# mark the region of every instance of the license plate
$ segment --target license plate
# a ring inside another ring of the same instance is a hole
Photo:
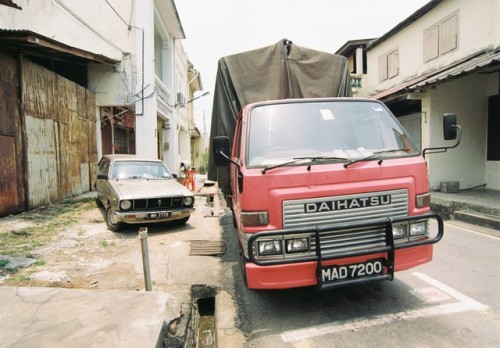
[[[170,215],[170,213],[166,212],[162,212],[160,213],[150,213],[149,215],[149,219],[159,219],[168,218]]]
[[[385,261],[384,259],[377,259],[373,260],[370,260],[362,263],[358,263],[345,265],[337,265],[329,266],[322,268],[322,282],[331,282],[343,280],[367,277],[372,276],[379,275],[383,274]]]

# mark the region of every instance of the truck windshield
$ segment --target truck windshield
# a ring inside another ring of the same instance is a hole
[[[319,101],[297,102],[261,105],[252,109],[249,120],[249,130],[247,136],[247,142],[246,163],[248,167],[264,167],[274,165],[301,157],[311,157],[316,158],[320,156],[331,157],[353,161],[360,159],[368,160],[372,158],[378,160],[394,157],[410,156],[418,154],[417,149],[401,126],[381,102],[366,100],[352,100],[340,99],[333,101]],[[296,164],[305,164],[302,160]]]

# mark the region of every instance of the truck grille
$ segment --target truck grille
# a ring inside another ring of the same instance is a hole
[[[343,252],[368,249],[385,245],[385,225],[375,225],[369,227],[357,228],[349,228],[348,224],[362,221],[366,221],[390,217],[408,216],[408,193],[406,189],[398,190],[386,191],[352,195],[327,197],[289,201],[283,202],[284,220],[284,228],[303,228],[315,226],[323,226],[343,224],[345,228],[333,231],[324,231],[320,233],[321,250],[323,255],[328,255]],[[311,243],[311,251],[316,251],[316,243],[313,237]]]

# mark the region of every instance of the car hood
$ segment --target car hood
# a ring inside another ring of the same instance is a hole
[[[157,180],[135,179],[120,179],[118,180],[110,180],[110,184],[122,199],[128,199],[151,198],[157,197],[180,196],[193,196],[192,192],[175,180]]]

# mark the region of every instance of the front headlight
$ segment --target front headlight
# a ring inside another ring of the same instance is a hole
[[[309,250],[309,238],[305,237],[301,238],[286,239],[285,241],[286,247],[286,251],[287,253],[291,253],[308,252]]]
[[[122,200],[120,203],[120,208],[123,210],[129,210],[131,208],[132,204],[130,200]]]
[[[260,256],[278,255],[282,253],[281,242],[281,240],[266,240],[264,241],[259,241],[258,244],[258,251]]]
[[[393,225],[392,228],[393,238],[396,239],[401,239],[406,237],[406,224],[404,225]]]
[[[411,223],[410,226],[410,237],[422,236],[427,235],[428,231],[427,230],[427,221],[418,221],[420,222]]]
[[[183,203],[185,206],[189,206],[193,205],[194,201],[194,198],[190,196],[189,197],[185,197],[183,201]]]

